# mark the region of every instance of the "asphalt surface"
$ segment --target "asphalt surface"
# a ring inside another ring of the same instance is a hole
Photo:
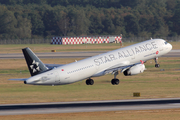
[[[98,55],[109,51],[95,51],[91,52],[87,51],[89,52],[59,52],[43,53],[36,53],[36,55],[40,58],[85,58],[90,57],[96,55]],[[15,53],[13,54],[0,54],[0,59],[20,59],[24,58],[23,54],[21,53]],[[161,56],[164,57],[180,57],[180,50],[173,50],[171,51],[165,55]]]
[[[165,98],[163,99],[145,99],[125,100],[119,100],[99,101],[91,101],[71,102],[67,102],[47,103],[39,103],[19,104],[12,104],[0,105],[0,115],[13,115],[32,114],[41,114],[60,113],[68,113],[83,112],[87,112],[106,111],[113,111],[132,110],[141,110],[160,109],[167,109],[180,108],[180,98]]]

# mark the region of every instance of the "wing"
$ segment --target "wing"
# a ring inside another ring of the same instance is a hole
[[[63,64],[45,64],[46,67],[50,69],[52,69],[58,67],[65,65]]]
[[[116,72],[121,70],[121,71],[129,68],[134,65],[130,65],[129,61],[124,61],[124,62],[116,64],[117,65],[111,66],[111,67],[104,70],[100,71],[92,76],[93,77],[103,76],[103,75],[111,73],[114,74]]]
[[[110,73],[114,74],[115,72],[120,71],[123,73],[124,72],[125,72],[128,68],[130,72],[129,72],[128,76],[129,74],[132,75],[138,74],[144,71],[145,70],[146,70],[145,66],[144,65],[144,61],[141,60],[140,62],[133,64],[122,66],[117,67],[110,69],[105,70],[104,73],[105,74],[109,74]]]
[[[133,64],[134,65],[122,66],[110,69],[105,70],[104,73],[105,74],[109,74],[110,73],[114,74],[114,72],[119,71],[123,72],[124,71],[133,66],[135,65]]]
[[[124,61],[124,62],[116,64],[116,65],[106,69],[102,71],[100,71],[92,76],[90,77],[95,77],[102,76],[107,74],[111,74],[109,73],[114,74],[118,71],[124,72],[126,70],[132,67],[133,66],[135,66],[139,64],[143,64],[140,62],[134,64],[130,64],[130,62],[128,61]]]

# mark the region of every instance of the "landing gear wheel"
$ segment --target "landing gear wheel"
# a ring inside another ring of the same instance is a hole
[[[118,80],[120,79],[112,79],[111,82],[112,85],[118,85],[120,81]]]
[[[93,85],[94,84],[94,80],[90,79],[89,81],[89,85]]]
[[[89,85],[89,80],[86,80],[86,85]]]
[[[111,82],[112,85],[114,85],[114,79],[112,79]]]
[[[159,64],[155,64],[155,67],[158,68],[161,66]]]
[[[87,81],[86,79],[86,84],[89,85],[93,85],[94,84],[94,80],[92,79],[88,79]]]
[[[153,60],[155,60],[155,67],[158,68],[161,66],[158,64],[158,57],[157,57]]]

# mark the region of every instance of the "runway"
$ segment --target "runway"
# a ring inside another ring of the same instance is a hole
[[[43,53],[36,53],[36,55],[40,58],[85,58],[101,54],[109,51],[86,51],[84,52],[59,52]],[[24,58],[23,54],[21,53],[12,53],[10,54],[0,54],[0,59],[20,59]],[[170,52],[165,55],[161,56],[164,57],[180,57],[180,50],[171,50]]]
[[[91,101],[71,102],[66,102],[46,103],[39,103],[19,104],[12,104],[0,105],[0,115],[13,115],[32,114],[41,114],[60,113],[67,113],[84,112],[88,112],[107,111],[113,111],[132,110],[141,110],[160,109],[167,109],[180,108],[180,98],[164,98],[162,99],[144,99],[124,100],[119,100],[99,101]]]

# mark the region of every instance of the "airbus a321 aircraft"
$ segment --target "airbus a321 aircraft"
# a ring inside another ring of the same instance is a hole
[[[120,80],[115,77],[118,75],[118,71],[121,71],[125,76],[129,76],[134,75],[141,73],[145,70],[145,66],[144,64],[147,60],[154,59],[155,61],[155,67],[159,67],[160,66],[157,62],[157,58],[167,53],[172,50],[172,45],[164,40],[162,39],[152,39],[143,42],[122,48],[105,53],[88,58],[68,64],[62,65],[56,66],[58,65],[49,66],[45,64],[28,48],[26,48],[22,49],[25,58],[31,75],[31,77],[26,79],[9,79],[12,80],[19,80],[24,81],[25,84],[40,85],[61,85],[68,84],[87,79],[86,82],[87,85],[93,85],[94,83],[93,79],[90,78],[94,77],[102,76],[109,73],[110,73],[114,74],[114,78],[110,81],[114,85],[118,85]]]

